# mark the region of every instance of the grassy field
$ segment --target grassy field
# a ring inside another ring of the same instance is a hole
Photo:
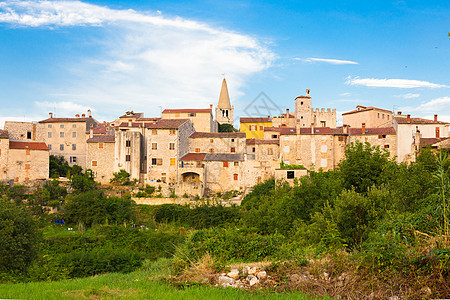
[[[163,259],[145,266],[141,270],[127,274],[115,273],[108,274],[86,278],[59,281],[55,282],[40,282],[9,284],[0,284],[0,298],[3,299],[184,299],[274,299],[315,299],[299,293],[287,294],[262,293],[262,292],[252,293],[231,288],[219,288],[203,286],[195,286],[178,289],[161,280],[155,279],[155,277],[168,275],[168,260]]]

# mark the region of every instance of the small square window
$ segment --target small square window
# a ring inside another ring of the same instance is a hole
[[[155,129],[152,130],[152,135],[157,135],[157,130]]]
[[[171,135],[175,135],[176,134],[176,130],[175,129],[171,129],[169,133]]]
[[[152,143],[152,150],[157,150],[157,143]]]
[[[175,143],[169,143],[169,150],[175,150]]]
[[[98,146],[99,149],[103,149],[104,148],[104,144],[103,143],[99,143]]]
[[[64,128],[64,124],[60,124],[60,128]]]
[[[157,159],[156,158],[152,158],[152,165],[156,165],[157,163]]]
[[[60,138],[64,138],[64,132],[60,132]]]
[[[296,176],[295,175],[294,171],[287,171],[287,179],[292,179]]]
[[[92,165],[93,167],[97,166],[97,161],[92,161]]]
[[[32,139],[32,132],[28,131],[27,134],[27,139]]]
[[[48,124],[48,128],[52,128],[52,124]]]
[[[72,124],[72,128],[76,128],[76,124]]]
[[[234,137],[232,140],[231,138],[231,142],[235,142],[235,141]]]
[[[234,162],[234,166],[239,166],[239,162]]]
[[[223,167],[228,167],[228,161],[223,161]]]
[[[30,150],[26,150],[26,155],[30,155],[31,154]]]
[[[162,165],[163,164],[163,160],[160,158],[158,158],[157,161],[157,165]]]
[[[200,148],[195,148],[195,152],[200,152]]]
[[[72,144],[72,150],[76,150],[76,144]]]
[[[384,148],[387,149],[389,148],[389,145],[384,145]]]
[[[125,159],[126,157],[126,161],[131,161],[131,155],[126,155]]]
[[[238,174],[233,174],[233,178],[235,181],[238,180]]]
[[[48,146],[49,150],[52,150],[52,145],[50,144],[46,145]]]
[[[75,138],[77,137],[77,132],[73,131],[72,133],[72,137]]]
[[[25,169],[28,170],[30,169],[30,164],[25,164]]]
[[[170,158],[170,165],[173,166],[175,165],[175,158]]]
[[[259,128],[260,131],[263,131],[264,130],[264,126],[262,125],[260,125]]]
[[[214,148],[209,148],[209,152],[212,153],[214,153]]]
[[[210,143],[213,143],[214,141],[214,139],[210,139]]]
[[[76,163],[77,161],[77,157],[73,156],[71,156],[70,159],[70,163]]]
[[[48,138],[52,138],[52,132],[48,132]]]
[[[64,149],[64,144],[60,144],[60,150],[63,151]]]
[[[255,153],[256,152],[256,148],[254,147],[252,147],[252,152]]]
[[[126,140],[126,147],[131,147],[131,141],[130,140]]]
[[[231,151],[232,153],[236,152],[235,149],[235,147],[231,147]]]

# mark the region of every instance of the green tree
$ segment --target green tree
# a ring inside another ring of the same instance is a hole
[[[389,154],[384,148],[382,152],[379,147],[372,146],[368,143],[362,143],[356,140],[356,143],[352,143],[346,148],[344,159],[339,164],[339,170],[341,173],[343,180],[343,188],[350,189],[354,188],[357,193],[367,192],[369,188],[380,183],[383,178],[382,176],[383,172],[391,162],[389,159]]]
[[[234,128],[232,124],[229,124],[225,123],[223,124],[218,124],[218,131],[221,132],[237,132],[238,130]]]
[[[63,156],[60,156],[50,155],[49,160],[49,174],[50,178],[66,177],[70,167],[68,163]]]
[[[37,255],[38,244],[40,240],[41,236],[36,223],[28,211],[12,203],[7,198],[0,199],[0,278],[4,274],[25,273]]]
[[[130,185],[131,183],[130,178],[130,174],[126,171],[122,169],[118,172],[113,173],[113,178],[110,179],[110,183],[117,185]]]

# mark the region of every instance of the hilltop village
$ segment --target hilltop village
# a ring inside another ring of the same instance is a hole
[[[269,178],[284,179],[291,183],[296,178],[307,174],[308,170],[327,170],[335,168],[343,157],[347,145],[356,141],[367,142],[389,151],[391,157],[400,162],[414,161],[421,147],[450,148],[449,123],[440,121],[437,114],[432,120],[414,117],[384,109],[358,105],[355,110],[343,113],[343,126],[337,127],[336,109],[313,108],[309,89],[305,94],[295,98],[295,112],[290,112],[288,108],[281,116],[240,117],[240,131],[221,132],[224,124],[229,124],[227,128],[232,130],[234,110],[224,78],[216,108],[212,104],[207,109],[165,109],[159,117],[144,117],[143,113],[127,112],[113,121],[100,123],[92,116],[91,111],[71,117],[54,117],[52,113],[45,119],[35,122],[5,121],[4,130],[0,130],[0,182],[28,183],[49,178],[49,155],[63,156],[71,165],[78,165],[85,169],[91,169],[97,182],[108,185],[114,173],[124,169],[139,183],[162,186],[164,191],[172,187],[177,195],[203,196],[210,193],[234,190],[243,191]]]

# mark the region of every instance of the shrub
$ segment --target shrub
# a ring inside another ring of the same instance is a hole
[[[131,183],[130,178],[130,174],[126,171],[122,169],[118,172],[113,173],[113,178],[110,179],[110,183],[117,185],[130,185]]]

